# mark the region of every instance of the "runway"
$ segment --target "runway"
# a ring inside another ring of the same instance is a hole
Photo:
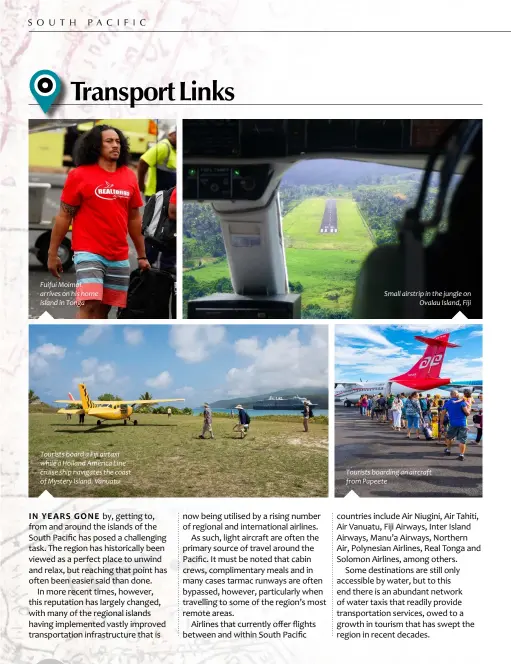
[[[321,225],[320,229],[320,233],[337,233],[338,231],[337,204],[335,199],[328,199],[325,204],[325,208]]]
[[[458,461],[458,445],[453,443],[451,457],[443,457],[444,444],[434,440],[429,442],[424,438],[407,440],[405,431],[392,431],[390,423],[379,423],[361,415],[358,408],[335,407],[335,496],[343,497],[352,490],[358,495],[364,497],[482,497],[482,443],[475,445],[475,429],[469,416],[469,437],[464,461]],[[381,480],[379,484],[370,484],[369,480]]]

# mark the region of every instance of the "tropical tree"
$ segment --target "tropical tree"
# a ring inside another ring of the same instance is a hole
[[[32,389],[30,389],[28,395],[29,405],[30,405],[40,400],[39,398]]]
[[[146,391],[146,392],[142,394],[139,396],[139,400],[152,400],[153,398],[152,394]]]
[[[122,398],[118,396],[114,395],[110,393],[105,393],[101,395],[95,400],[100,401],[122,401]]]

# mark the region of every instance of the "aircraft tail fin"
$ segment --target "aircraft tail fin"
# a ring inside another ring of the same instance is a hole
[[[87,414],[88,410],[94,408],[94,405],[88,394],[85,384],[79,384],[78,386],[83,409]]]
[[[440,378],[440,373],[444,359],[445,353],[447,348],[459,347],[458,345],[449,342],[449,337],[450,333],[446,333],[433,338],[421,336],[416,336],[415,339],[427,345],[423,355],[410,370],[390,380],[412,388],[413,389],[428,389],[440,386],[442,384],[449,383],[449,379]]]

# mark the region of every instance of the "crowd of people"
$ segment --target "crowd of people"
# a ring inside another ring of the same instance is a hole
[[[240,438],[243,439],[248,433],[250,425],[250,417],[245,408],[239,403],[235,408],[238,412],[238,423],[234,426],[234,430],[240,433]],[[205,439],[208,432],[211,439],[214,439],[213,430],[213,416],[211,408],[208,403],[204,403],[203,408],[203,428],[202,433],[198,438]],[[312,406],[312,402],[306,399],[303,404],[303,412],[302,410],[304,432],[308,432],[309,428],[309,420],[314,417]],[[231,417],[234,416],[232,408],[231,410]]]
[[[468,437],[468,419],[471,414],[477,432],[474,444],[479,444],[482,439],[482,428],[483,414],[482,407],[473,412],[475,400],[470,390],[465,390],[462,395],[454,388],[449,399],[444,400],[435,395],[414,392],[407,396],[403,393],[395,395],[362,395],[358,405],[361,417],[367,417],[382,423],[391,423],[392,430],[406,433],[408,440],[414,435],[418,441],[423,435],[426,440],[436,440],[436,444],[444,444],[444,456],[451,456],[451,446],[457,441],[459,447],[458,460],[463,461],[465,456]],[[482,393],[479,398],[482,402]]]

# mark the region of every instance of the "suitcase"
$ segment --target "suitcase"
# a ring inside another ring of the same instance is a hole
[[[170,272],[153,268],[142,273],[138,268],[131,273],[126,309],[118,309],[117,319],[169,319],[171,303],[174,299],[175,281],[175,274]]]

